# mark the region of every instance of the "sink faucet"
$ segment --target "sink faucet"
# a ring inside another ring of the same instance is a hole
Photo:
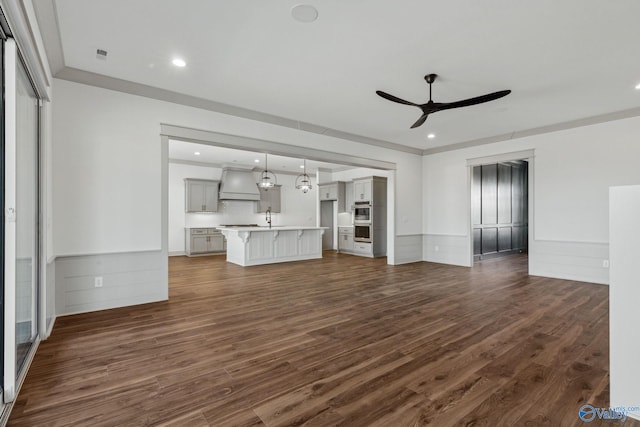
[[[271,211],[271,207],[269,206],[266,211],[266,222],[268,223],[270,230],[272,225]]]

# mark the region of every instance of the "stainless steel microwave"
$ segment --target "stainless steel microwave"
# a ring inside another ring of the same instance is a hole
[[[371,217],[372,207],[368,202],[364,203],[356,202],[353,209],[354,211],[354,216],[353,218],[354,222],[371,222]]]

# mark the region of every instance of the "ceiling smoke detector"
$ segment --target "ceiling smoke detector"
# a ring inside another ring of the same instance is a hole
[[[291,10],[291,14],[294,19],[300,22],[307,23],[314,22],[318,17],[318,11],[314,7],[310,5],[301,4],[294,6]]]

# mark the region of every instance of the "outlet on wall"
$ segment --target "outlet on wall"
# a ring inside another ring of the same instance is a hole
[[[99,288],[103,286],[103,277],[101,276],[96,276],[94,279],[94,286],[97,288]]]
[[[435,247],[434,245],[434,250],[435,252],[439,252],[439,247],[437,244]]]
[[[602,267],[605,268],[609,268],[609,260],[603,260],[602,263]]]

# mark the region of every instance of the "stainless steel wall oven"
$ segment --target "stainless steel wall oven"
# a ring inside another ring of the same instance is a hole
[[[371,238],[372,234],[371,229],[371,224],[364,224],[355,222],[354,227],[354,241],[359,242],[372,242]]]

